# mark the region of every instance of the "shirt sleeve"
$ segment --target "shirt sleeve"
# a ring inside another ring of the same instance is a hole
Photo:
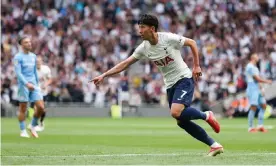
[[[19,80],[25,85],[28,83],[24,76],[23,76],[21,68],[22,64],[22,58],[21,60],[20,56],[15,56],[13,62],[15,70],[16,75]]]
[[[137,59],[141,59],[145,57],[144,53],[144,49],[143,45],[145,44],[141,43],[135,50],[131,56],[132,56]]]
[[[259,72],[257,68],[251,67],[250,66],[249,70],[248,70],[250,75],[252,76],[259,75]]]
[[[252,72],[252,74],[253,76],[258,75],[259,75],[259,71],[257,67],[255,67]]]
[[[35,62],[34,69],[35,73],[34,71],[35,75],[35,76],[37,83],[38,86],[39,84],[39,79],[37,71],[37,69],[36,60],[37,62],[36,57],[35,55]]]
[[[184,44],[186,39],[185,37],[172,33],[168,33],[167,35],[168,39],[168,42],[174,46],[175,48],[180,49],[182,47],[183,47]]]

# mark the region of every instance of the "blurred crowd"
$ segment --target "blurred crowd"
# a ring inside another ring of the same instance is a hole
[[[19,36],[26,35],[32,36],[33,52],[42,56],[45,63],[50,67],[53,79],[47,99],[51,102],[83,102],[101,107],[127,100],[132,105],[139,105],[143,103],[154,103],[166,106],[166,90],[160,73],[154,64],[146,60],[134,65],[127,71],[107,79],[103,85],[98,88],[87,82],[92,78],[102,73],[130,55],[141,41],[139,35],[137,22],[141,14],[148,13],[156,14],[160,23],[160,31],[170,31],[194,39],[198,45],[203,76],[197,85],[194,97],[196,102],[201,100],[202,104],[211,104],[218,100],[226,97],[230,94],[234,94],[244,90],[246,86],[243,73],[249,54],[255,52],[262,58],[258,65],[263,77],[276,79],[276,0],[270,0],[165,0],[2,0],[1,23],[2,36],[1,41],[1,101],[12,102],[17,101],[17,86],[11,58],[20,50],[17,40]],[[183,47],[183,59],[192,69],[192,51]]]

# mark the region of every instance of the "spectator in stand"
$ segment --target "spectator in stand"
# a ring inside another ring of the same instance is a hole
[[[2,26],[1,51],[1,80],[2,84],[1,99],[10,102],[16,100],[16,87],[6,82],[13,82],[15,76],[11,60],[20,47],[16,42],[19,36],[28,35],[32,37],[34,53],[42,55],[44,60],[51,69],[55,84],[51,84],[50,101],[55,102],[69,101],[84,102],[91,104],[99,101],[98,97],[110,105],[119,95],[120,84],[107,84],[103,87],[106,91],[100,92],[94,87],[87,87],[87,79],[92,78],[129,56],[139,41],[137,21],[140,14],[150,11],[160,17],[160,31],[171,31],[177,34],[192,38],[197,42],[201,55],[202,70],[204,74],[202,79],[199,83],[199,90],[202,95],[207,93],[210,104],[231,94],[243,91],[246,87],[244,81],[244,70],[247,55],[251,52],[255,52],[261,55],[260,69],[262,77],[276,79],[276,7],[272,0],[259,1],[255,0],[246,0],[242,1],[234,0],[225,1],[203,0],[191,1],[163,0],[153,1],[127,0],[123,1],[115,0],[45,0],[41,1],[19,0],[2,0],[1,22]],[[145,61],[139,65],[134,66],[128,74],[129,80],[129,89],[137,85],[143,102],[164,104],[164,99],[155,98],[160,93],[164,86],[160,79],[160,75],[156,74],[156,67],[147,61]],[[191,50],[183,48],[183,58],[191,68]],[[139,85],[133,83],[131,79],[139,77],[143,80]],[[112,82],[118,82],[122,79],[116,76]],[[113,93],[107,93],[111,88]],[[218,96],[217,91],[221,92]]]

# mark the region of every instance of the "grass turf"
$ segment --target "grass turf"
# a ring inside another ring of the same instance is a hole
[[[218,134],[214,133],[210,127],[205,122],[201,121],[196,122],[205,128],[210,136],[219,142],[224,146],[225,152],[221,155],[214,157],[206,157],[209,147],[194,139],[177,126],[174,120],[170,118],[127,118],[119,120],[115,120],[106,118],[47,118],[45,131],[39,133],[40,138],[19,138],[19,127],[16,119],[2,118],[1,133],[1,163],[10,165],[17,164],[25,165],[34,164],[38,165],[43,164],[67,165],[72,164],[78,165],[87,164],[107,164],[130,164],[149,165],[153,164],[158,165],[171,165],[175,164],[179,165],[188,164],[230,165],[234,164],[263,165],[276,164],[276,127],[276,119],[265,120],[265,124],[273,128],[267,133],[247,133],[247,119],[220,119],[222,131]]]

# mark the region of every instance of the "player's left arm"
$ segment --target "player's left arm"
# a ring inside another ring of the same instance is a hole
[[[50,68],[47,66],[47,80],[45,84],[45,87],[49,86],[52,82],[52,77]]]
[[[194,61],[193,70],[193,77],[194,77],[196,81],[198,81],[200,76],[202,76],[202,72],[200,67],[199,58],[198,50],[196,42],[192,39],[188,38],[186,38],[184,44],[184,46],[189,46],[191,48],[193,55],[193,63]]]
[[[47,78],[47,80],[45,84],[45,88],[46,87],[52,84],[52,78]]]
[[[196,81],[197,81],[202,74],[199,62],[199,57],[198,50],[196,42],[192,39],[172,33],[168,33],[167,38],[168,36],[169,43],[173,45],[176,49],[181,49],[181,47],[186,46],[190,47],[192,51],[193,55],[193,59],[194,63],[193,68],[193,76]]]
[[[259,72],[257,68],[252,68],[250,71],[250,73],[257,82],[262,83],[271,84],[272,82],[273,81],[268,79],[262,78],[259,74]]]

